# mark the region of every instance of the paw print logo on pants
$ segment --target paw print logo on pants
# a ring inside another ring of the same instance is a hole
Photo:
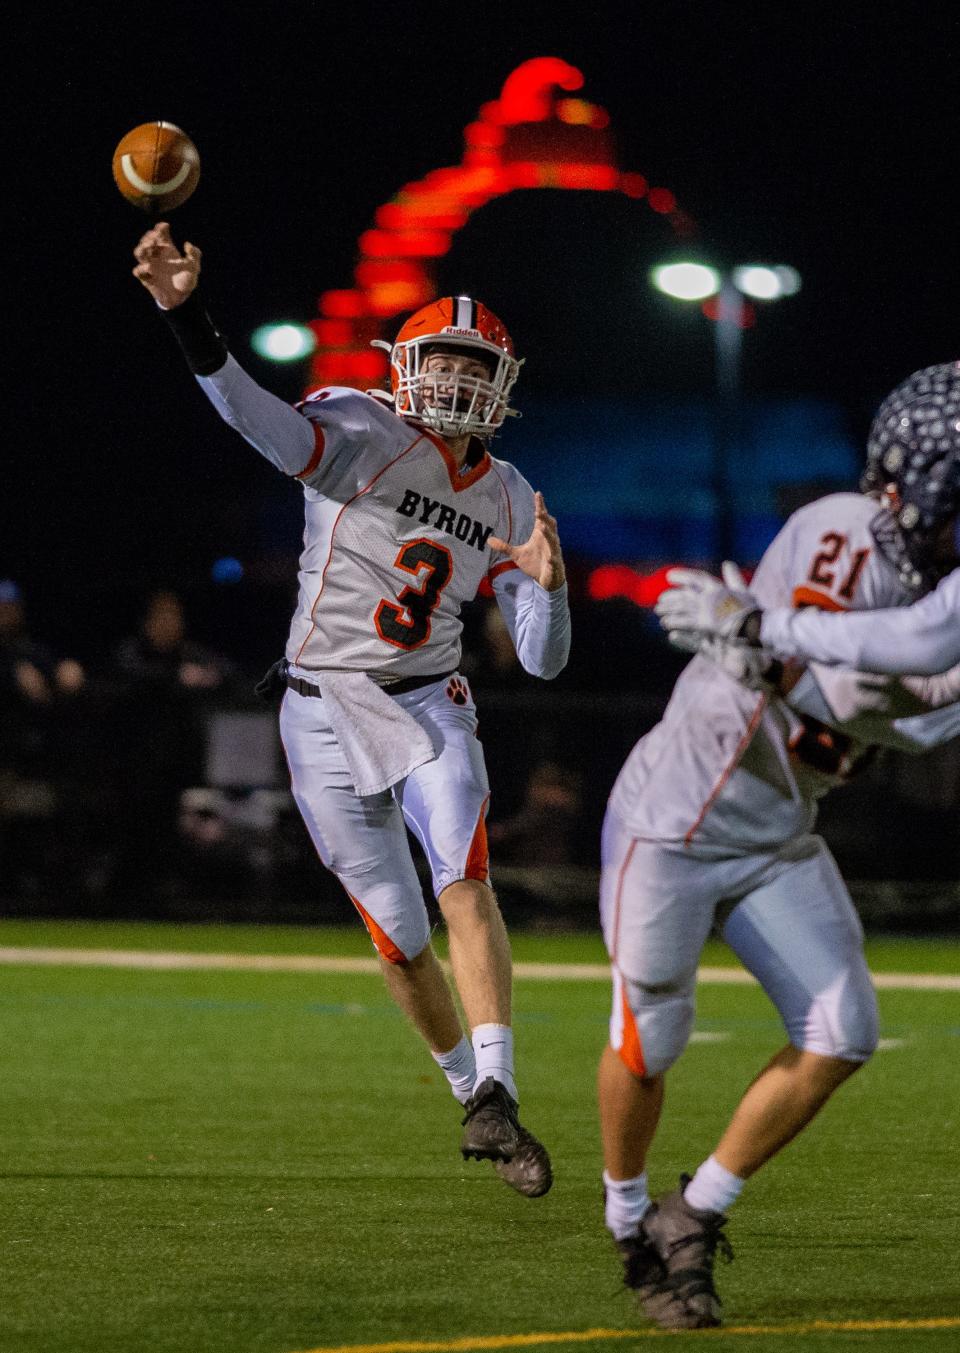
[[[457,705],[462,706],[466,704],[469,698],[469,692],[466,683],[459,677],[455,676],[451,680],[446,688],[446,695]]]

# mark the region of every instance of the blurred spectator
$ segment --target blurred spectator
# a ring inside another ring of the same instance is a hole
[[[182,601],[174,591],[160,590],[149,598],[138,632],[120,643],[116,651],[115,662],[120,674],[143,689],[148,687],[169,692],[177,689],[207,691],[219,690],[233,674],[228,660],[188,638]]]
[[[203,783],[207,718],[216,700],[228,692],[235,674],[227,659],[188,637],[183,603],[176,593],[164,589],[149,596],[138,630],[119,644],[114,656],[114,674],[120,684],[115,703],[114,777],[120,839],[119,866],[116,884],[122,904],[131,901],[123,896],[130,889],[149,900],[164,897],[175,887],[178,857],[176,827],[179,795],[185,787]]]
[[[82,688],[85,682],[85,674],[81,664],[71,659],[55,659],[49,649],[32,638],[28,633],[22,595],[16,583],[6,578],[0,581],[0,678],[3,682],[5,694],[16,689],[21,700],[32,706],[51,704],[58,696],[72,696]]]
[[[22,595],[15,581],[0,579],[0,857],[5,894],[37,893],[43,881],[52,873],[59,854],[60,836],[53,824],[62,801],[60,782],[69,760],[63,749],[69,716],[68,709],[85,686],[85,672],[77,661],[56,658],[49,648],[32,637],[28,630]]]
[[[552,866],[569,864],[574,861],[577,832],[582,815],[581,781],[578,773],[548,760],[535,766],[528,779],[524,801],[519,811],[508,820],[488,824],[488,838],[494,862],[524,866]]]
[[[344,898],[338,884],[334,891],[335,907],[323,912],[322,897],[318,897],[316,859],[288,789],[255,789],[249,792],[205,786],[186,789],[180,796],[177,826],[179,856],[176,882],[181,898],[196,910],[207,902],[226,904],[235,916],[239,907],[256,917],[280,899],[289,907],[292,898],[309,898],[307,918],[342,919]]]

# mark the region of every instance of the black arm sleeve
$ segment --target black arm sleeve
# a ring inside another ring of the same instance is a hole
[[[226,362],[228,355],[226,342],[211,320],[195,289],[182,304],[170,309],[160,309],[161,313],[179,343],[191,372],[197,376],[210,376],[217,372]]]

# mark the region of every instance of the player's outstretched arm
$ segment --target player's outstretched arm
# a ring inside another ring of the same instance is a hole
[[[236,363],[199,299],[197,289],[201,264],[201,251],[188,242],[181,251],[173,240],[167,222],[159,222],[144,234],[133,252],[136,262],[133,273],[155,300],[179,343],[189,367],[221,417],[280,470],[293,476],[302,473],[316,458],[317,436],[311,424],[289,405],[261,387]]]
[[[828,614],[811,607],[798,610],[789,608],[759,609],[754,598],[736,584],[739,576],[733,565],[724,564],[724,583],[696,570],[671,570],[667,580],[678,584],[660,595],[656,607],[661,624],[676,647],[704,651],[711,639],[729,646],[733,640],[762,646],[775,658],[842,666],[877,674],[927,676],[939,674],[960,663],[960,568],[951,572],[934,591],[908,607],[843,614]]]
[[[159,222],[144,233],[133,252],[136,262],[133,274],[151,295],[178,342],[191,372],[198,377],[208,377],[218,372],[225,366],[229,355],[225,341],[212,322],[197,293],[201,262],[200,250],[188,243],[182,252],[173,240],[167,222]]]
[[[908,607],[844,614],[827,614],[808,607],[804,610],[772,609],[763,613],[758,637],[779,656],[791,655],[829,665],[842,665],[868,672],[895,675],[932,676],[943,672],[960,662],[960,568],[943,579],[935,590]]]

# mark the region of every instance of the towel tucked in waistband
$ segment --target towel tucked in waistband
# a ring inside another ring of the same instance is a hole
[[[362,673],[328,672],[317,675],[325,718],[329,721],[349,767],[356,794],[361,797],[377,794],[403,779],[418,767],[434,759],[437,753],[427,732],[399,703]]]

